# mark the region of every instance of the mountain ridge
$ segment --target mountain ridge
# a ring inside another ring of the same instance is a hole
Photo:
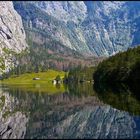
[[[68,1],[62,2],[63,1],[55,2],[42,2],[44,1],[37,2],[33,1],[31,2],[14,2],[14,6],[17,11],[21,16],[26,24],[31,24],[31,26],[50,34],[51,38],[55,38],[64,45],[69,48],[77,51],[85,55],[100,56],[110,56],[115,54],[121,51],[126,51],[130,47],[136,46],[136,45],[140,44],[139,38],[138,36],[139,32],[140,10],[139,11],[140,6],[140,2],[124,2],[108,1],[104,2],[98,1],[91,2],[93,1],[69,2]],[[29,5],[33,7],[33,10],[37,9],[38,13],[30,13],[31,9],[29,9]],[[26,10],[27,15],[25,15],[24,10]],[[35,16],[39,13],[40,17]],[[24,20],[26,16],[28,19]],[[45,18],[49,19],[51,20],[45,20]],[[27,26],[24,24],[25,28]]]

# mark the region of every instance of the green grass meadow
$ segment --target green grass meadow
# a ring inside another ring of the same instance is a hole
[[[50,94],[60,93],[61,91],[61,93],[65,91],[65,88],[63,84],[58,85],[54,85],[52,82],[52,80],[56,78],[57,75],[60,75],[61,79],[63,79],[65,74],[65,72],[61,71],[51,70],[49,70],[45,72],[33,73],[28,73],[20,75],[21,76],[14,75],[7,79],[5,79],[1,81],[0,82],[2,84],[8,85],[9,87],[16,88],[20,88],[21,90],[35,92],[42,92]],[[33,80],[33,78],[41,78],[38,80]]]

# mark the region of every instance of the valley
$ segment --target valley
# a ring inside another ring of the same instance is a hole
[[[136,46],[140,44],[138,37],[139,31],[139,26],[140,14],[139,10],[140,6],[139,2],[114,2],[116,1],[111,2],[93,1],[94,2],[89,1],[73,2],[61,2],[63,1],[55,2],[26,2],[14,2],[14,7],[21,17],[22,18],[24,27],[28,38],[28,37],[32,37],[33,41],[41,39],[43,40],[40,34],[43,33],[47,41],[51,40],[60,42],[62,44],[66,47],[88,56],[93,56],[100,57],[98,56],[107,57],[113,55],[121,51],[125,51],[129,48]],[[28,35],[28,30],[33,31],[37,31],[39,36],[35,36],[33,32]],[[42,43],[45,41],[38,41],[38,43]]]
[[[0,3],[0,139],[30,139],[39,138],[44,139],[48,138],[53,139],[89,139],[93,138],[98,139],[140,139],[140,94],[140,41],[139,37],[140,31],[140,2],[132,1],[65,1],[4,1]]]

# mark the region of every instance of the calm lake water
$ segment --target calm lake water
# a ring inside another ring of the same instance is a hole
[[[102,84],[98,85],[93,85],[86,83],[87,84],[70,85],[65,87],[66,91],[63,93],[58,93],[54,94],[48,93],[41,93],[38,89],[34,92],[27,91],[17,87],[9,87],[5,85],[0,85],[0,110],[1,108],[0,117],[0,138],[27,138],[31,139],[36,138],[88,138],[99,138],[106,139],[110,138],[114,139],[121,138],[133,138],[137,139],[140,138],[140,90],[138,85],[134,85],[130,87],[123,85],[106,85]],[[56,88],[60,88],[58,85]]]

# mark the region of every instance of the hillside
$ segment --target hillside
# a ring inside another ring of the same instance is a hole
[[[33,1],[31,2],[21,1],[19,2],[14,2],[14,7],[19,14],[21,15],[24,25],[27,36],[32,38],[33,42],[37,42],[39,44],[43,44],[46,46],[48,45],[44,43],[44,39],[41,34],[42,33],[44,34],[45,40],[49,42],[49,40],[57,41],[65,47],[76,51],[86,56],[110,56],[115,54],[121,51],[125,51],[129,48],[133,47],[140,44],[139,38],[140,28],[140,2],[130,2],[124,1],[126,2],[112,1],[81,1],[77,2],[71,1],[64,1],[66,2],[58,1],[57,2],[51,1],[39,1],[37,2]],[[34,30],[38,32],[38,34],[34,34]],[[64,53],[68,52],[65,49]],[[29,35],[29,30],[31,31]]]
[[[107,81],[112,82],[112,81],[119,82],[127,82],[131,83],[133,82],[140,81],[140,45],[139,47],[131,49],[129,49],[125,52],[116,54],[116,55],[111,57],[106,60],[105,60],[98,65],[97,69],[94,74],[94,78],[95,82],[103,81]]]

